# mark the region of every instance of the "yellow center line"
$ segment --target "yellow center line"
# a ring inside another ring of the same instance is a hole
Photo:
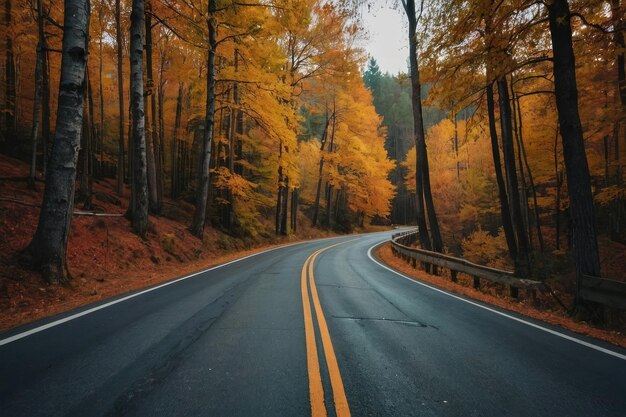
[[[309,281],[311,288],[311,293],[321,337],[331,384],[336,413],[337,417],[350,417],[350,412],[338,364],[325,317],[321,306],[314,279],[313,267],[315,260],[319,254],[333,247],[350,242],[357,239],[353,239],[348,241],[342,242],[320,249],[309,256],[303,265],[301,279],[306,339],[307,353],[307,361],[309,376],[310,398],[313,417],[326,416],[326,410],[324,404],[323,388],[321,384],[321,378],[313,325],[312,314],[308,295],[306,274],[308,266]]]
[[[307,286],[306,267],[310,260],[312,255],[307,258],[302,269],[301,280],[301,288],[303,305],[306,343],[307,357],[307,367],[309,379],[309,389],[312,417],[324,417],[327,415],[324,403],[324,394],[322,384],[318,357],[310,305]]]

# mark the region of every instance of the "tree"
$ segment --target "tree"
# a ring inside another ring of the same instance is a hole
[[[115,0],[115,17],[116,39],[117,63],[118,99],[119,108],[118,153],[117,180],[117,193],[121,196],[123,192],[125,171],[125,154],[124,131],[124,111],[125,113],[124,102],[123,61],[122,29],[121,28],[121,0]]]
[[[590,177],[578,107],[578,97],[571,25],[571,16],[568,0],[554,0],[547,5],[553,54],[553,67],[556,102],[560,130],[562,139],[563,153],[566,171],[573,233],[573,244],[577,281],[576,301],[580,302],[580,286],[583,275],[600,276],[600,265]]]
[[[130,48],[131,60],[131,95],[132,121],[132,136],[131,141],[133,149],[132,196],[129,211],[134,232],[142,238],[146,238],[148,223],[148,207],[147,172],[144,105],[143,82],[143,56],[144,38],[143,34],[144,18],[144,0],[133,0],[131,14]]]
[[[66,0],[62,49],[61,78],[60,82],[55,136],[46,179],[42,207],[36,232],[24,254],[31,264],[41,269],[44,279],[51,283],[67,283],[71,280],[66,261],[66,254],[74,203],[76,168],[83,114],[83,92],[86,87],[84,78],[87,59],[89,9],[89,2],[85,0]]]
[[[417,153],[416,164],[416,180],[417,218],[420,231],[420,241],[425,249],[432,249],[438,252],[443,251],[443,243],[432,197],[428,161],[423,122],[421,95],[421,88],[417,52],[417,18],[414,0],[401,0],[409,22],[409,36],[410,74],[412,86],[414,133]],[[424,208],[426,209],[432,238],[432,247],[426,224],[426,214]]]
[[[208,197],[210,174],[209,170],[212,152],[215,116],[215,63],[216,49],[218,44],[217,33],[216,7],[215,0],[209,0],[208,5],[208,15],[206,21],[208,29],[208,44],[206,78],[206,112],[204,124],[203,143],[202,156],[196,193],[196,205],[192,224],[190,229],[194,235],[202,239],[205,225]]]

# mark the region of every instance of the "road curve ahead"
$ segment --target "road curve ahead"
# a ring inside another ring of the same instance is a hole
[[[0,335],[0,416],[340,416],[626,416],[626,351],[603,343],[443,292],[402,277],[375,262],[367,253],[371,247],[389,238],[390,232],[313,241],[271,250],[147,291],[90,306]]]

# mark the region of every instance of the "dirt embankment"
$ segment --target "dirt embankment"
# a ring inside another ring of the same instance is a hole
[[[276,237],[271,233],[260,233],[254,238],[239,239],[207,226],[203,242],[190,234],[187,228],[194,208],[183,201],[166,200],[162,216],[150,216],[149,236],[145,241],[131,233],[129,221],[123,217],[99,217],[74,215],[68,249],[68,266],[73,278],[71,287],[44,284],[38,273],[19,263],[19,254],[29,243],[36,229],[44,184],[37,182],[37,190],[29,189],[26,181],[15,179],[28,177],[28,166],[22,162],[0,155],[0,331],[106,298],[155,284],[267,248],[301,240],[330,236],[329,232],[313,228],[304,216],[300,219],[298,233],[283,237]],[[93,209],[99,212],[123,214],[128,206],[128,188],[122,197],[116,195],[114,180],[94,181]],[[266,230],[272,230],[269,219]],[[82,209],[81,204],[77,204],[76,209]]]

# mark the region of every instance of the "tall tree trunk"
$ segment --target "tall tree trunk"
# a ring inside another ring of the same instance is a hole
[[[233,81],[233,106],[231,106],[229,114],[228,143],[228,169],[231,176],[235,176],[235,151],[237,139],[236,137],[237,123],[237,113],[239,109],[239,86],[237,81]],[[233,193],[229,186],[227,193],[228,204],[226,207],[226,226],[228,230],[232,232],[234,225],[235,202]],[[235,79],[237,79],[239,52],[235,47],[234,52],[234,67]]]
[[[119,129],[118,133],[119,137],[118,150],[117,183],[117,192],[120,197],[123,193],[125,174],[125,152],[124,129],[124,111],[125,113],[124,103],[123,67],[121,19],[121,0],[116,0],[115,5],[116,44],[117,54],[117,69],[119,116]]]
[[[323,178],[323,169],[325,160],[324,155],[324,148],[327,141],[328,135],[328,130],[330,122],[330,118],[327,113],[326,117],[326,121],[323,133],[322,133],[320,149],[320,159],[318,171],[318,179],[316,189],[316,195],[314,205],[312,223],[313,227],[317,226],[321,193],[322,182]],[[334,118],[334,114],[330,117]],[[334,121],[333,123],[333,130],[334,128]]]
[[[511,209],[513,225],[517,236],[518,250],[518,256],[515,262],[517,275],[526,276],[529,272],[529,245],[527,236],[523,221],[517,176],[515,167],[516,167],[513,139],[512,118],[510,102],[508,90],[508,83],[505,76],[501,76],[497,81],[501,124],[503,157]]]
[[[103,80],[103,44],[104,32],[103,9],[103,5],[100,5],[99,12],[100,35],[99,46],[99,91],[100,107],[99,111],[100,115],[99,126],[99,143],[98,141],[100,157],[99,170],[97,174],[100,178],[103,178],[104,156],[104,103]]]
[[[509,255],[514,262],[517,258],[518,249],[511,216],[508,196],[502,171],[496,126],[495,115],[495,108],[493,88],[493,84],[489,84],[486,89],[489,126],[492,154],[494,165],[500,205],[501,217],[506,240],[508,249]]]
[[[626,71],[625,67],[626,49],[625,33],[626,29],[625,16],[626,11],[623,4],[620,3],[624,0],[610,0],[611,10],[611,15],[612,23],[614,28],[613,37],[615,45],[618,50],[616,59],[617,73],[617,85],[620,101],[622,107],[620,119],[626,118]]]
[[[567,0],[554,0],[547,5],[553,53],[553,67],[556,102],[563,148],[563,154],[567,176],[568,190],[570,201],[570,213],[573,230],[572,236],[574,256],[576,266],[577,284],[576,302],[580,303],[580,282],[583,274],[600,276],[600,265],[590,177],[578,107],[578,95],[575,70],[575,60],[572,42],[571,17]]]
[[[528,174],[529,183],[533,199],[535,222],[540,250],[542,254],[545,250],[545,245],[542,232],[539,211],[537,193],[532,173],[525,148],[523,136],[523,122],[520,101],[520,97],[514,95],[517,105],[519,132],[519,144],[521,156],[523,157],[524,165]]]
[[[79,198],[84,204],[83,209],[91,209],[91,184],[90,171],[92,147],[93,140],[90,128],[93,108],[93,106],[89,106],[90,82],[89,78],[88,63],[85,68],[85,73],[84,82],[87,88],[84,89],[83,108],[83,119],[81,137],[81,150],[79,154],[80,167],[79,188]]]
[[[298,188],[294,188],[292,192],[291,211],[291,228],[294,234],[295,233],[297,232],[297,224],[298,202],[298,196],[299,190]]]
[[[511,76],[511,96],[512,112],[513,132],[513,136],[515,139],[515,146],[517,146],[517,165],[519,168],[519,178],[521,182],[521,206],[523,222],[527,233],[529,247],[529,251],[534,251],[533,244],[533,236],[530,218],[528,200],[528,191],[525,168],[522,160],[521,143],[521,129],[519,124],[517,102],[512,86],[513,79]]]
[[[45,23],[43,7],[43,0],[38,0],[37,6],[38,22],[38,28],[39,46],[41,65],[41,99],[42,151],[42,166],[43,174],[46,176],[48,155],[48,145],[50,142],[50,99],[49,76],[48,57],[47,44],[45,36]]]
[[[67,246],[73,211],[77,159],[80,146],[80,135],[83,112],[83,91],[85,87],[84,78],[87,57],[89,8],[89,2],[85,0],[66,0],[64,10],[64,29],[62,45],[62,57],[55,139],[51,157],[37,229],[32,241],[24,253],[30,264],[41,269],[44,279],[51,283],[67,283],[71,280],[67,265],[66,258]]]
[[[132,142],[133,146],[132,159],[132,177],[133,197],[130,211],[134,233],[146,239],[148,223],[148,195],[145,126],[143,79],[143,54],[144,38],[143,34],[144,18],[144,0],[132,0],[130,40],[131,72]]]
[[[37,140],[39,127],[40,113],[41,80],[41,54],[40,43],[37,48],[35,71],[35,88],[33,102],[33,122],[31,130],[31,161],[29,177],[29,187],[36,190],[36,183],[37,151]]]
[[[288,233],[287,225],[288,213],[289,191],[289,177],[285,176],[282,199],[281,218],[280,231],[281,235],[287,235]]]
[[[160,48],[159,57],[159,66],[157,100],[158,104],[158,122],[159,154],[160,178],[160,189],[161,203],[165,195],[164,189],[165,175],[165,161],[166,157],[165,144],[165,133],[164,110],[164,89],[167,82],[164,78],[164,69],[166,62],[166,54],[165,49]]]
[[[171,198],[174,199],[178,198],[179,188],[179,182],[178,145],[179,140],[178,137],[181,121],[182,107],[182,99],[184,87],[184,83],[179,82],[178,92],[177,96],[174,129],[174,133],[171,146],[172,151],[171,168]]]
[[[205,223],[210,179],[209,172],[213,142],[213,133],[215,113],[215,59],[217,43],[217,24],[215,16],[216,5],[214,0],[209,0],[209,17],[207,20],[209,44],[210,48],[208,52],[207,65],[207,88],[205,124],[203,142],[203,149],[196,193],[196,205],[191,230],[194,235],[202,239]]]
[[[17,151],[16,127],[16,113],[17,109],[16,104],[16,66],[13,45],[12,14],[12,5],[11,0],[5,0],[5,25],[6,29],[5,50],[5,54],[6,58],[5,63],[5,119],[6,126],[3,126],[12,154]]]
[[[328,183],[327,182],[326,189],[326,203],[325,207],[326,209],[326,226],[329,230],[330,229],[332,225],[332,197],[333,189],[334,187]]]
[[[412,98],[415,142],[416,148],[416,198],[418,214],[418,226],[420,230],[420,241],[425,249],[432,249],[438,252],[443,251],[443,243],[435,210],[431,192],[427,150],[424,131],[421,98],[421,87],[417,54],[417,20],[414,0],[407,0],[404,4],[409,23],[410,71],[412,88]],[[432,247],[426,226],[426,214],[423,209],[426,208],[432,239]]]
[[[145,40],[147,87],[146,95],[150,100],[150,116],[151,126],[149,138],[150,142],[149,150],[150,148],[153,154],[148,157],[153,159],[149,161],[149,168],[153,164],[153,171],[150,178],[153,182],[150,187],[150,198],[151,208],[154,213],[158,214],[162,211],[163,197],[163,173],[161,161],[159,134],[158,136],[156,97],[154,90],[153,63],[152,32],[152,24],[151,20],[152,6],[150,0],[146,4],[145,27]]]

